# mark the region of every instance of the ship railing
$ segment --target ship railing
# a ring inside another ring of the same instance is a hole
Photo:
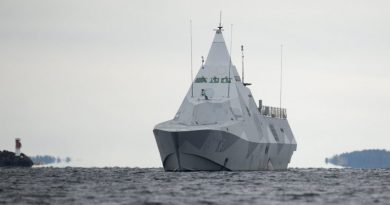
[[[286,119],[287,117],[287,113],[285,108],[274,107],[268,106],[262,106],[258,108],[260,113],[261,114],[268,117],[277,118]]]

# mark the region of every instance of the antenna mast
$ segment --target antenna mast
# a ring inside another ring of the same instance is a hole
[[[244,81],[244,52],[243,54],[244,50],[244,46],[242,44],[241,47],[242,57],[241,55],[242,59],[242,83],[245,84]]]
[[[229,66],[228,85],[228,97],[230,97],[230,90],[231,78],[231,74],[232,58],[232,38],[233,28],[233,24],[231,24],[231,31],[230,46],[230,56],[229,61],[230,59]]]
[[[282,105],[282,79],[283,63],[283,44],[281,44],[281,52],[280,67],[280,111],[281,113]]]
[[[221,20],[222,18],[222,11],[220,11],[220,16],[219,27],[218,27],[220,31],[222,28]]]
[[[191,58],[190,56],[191,60],[190,62],[191,64],[191,96],[193,99],[193,89],[194,91],[193,86],[194,81],[193,78],[193,51],[192,36],[192,19],[190,19],[190,52]]]

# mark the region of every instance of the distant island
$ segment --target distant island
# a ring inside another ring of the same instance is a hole
[[[336,155],[330,158],[326,158],[324,162],[331,164],[344,167],[357,168],[390,168],[390,151],[388,151],[384,149],[368,149],[370,150],[355,151],[347,153],[343,153],[338,155]]]
[[[34,164],[35,165],[43,165],[59,163],[63,162],[67,163],[71,162],[71,158],[69,157],[62,158],[48,155],[38,155],[36,156],[32,156],[30,157]]]
[[[28,156],[20,152],[20,156],[18,156],[13,152],[9,152],[11,151],[3,150],[5,151],[0,151],[0,167],[30,167],[33,165],[45,165],[59,163],[67,163],[71,162],[72,159],[69,157],[61,158],[48,155],[46,155]]]
[[[20,153],[17,155],[13,152],[12,152],[5,150],[4,151],[0,151],[0,167],[31,167],[33,164],[33,162],[29,157],[22,153]]]

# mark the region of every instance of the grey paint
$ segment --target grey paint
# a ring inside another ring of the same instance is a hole
[[[244,140],[228,132],[212,130],[205,130],[182,132],[169,132],[158,130],[154,131],[165,171],[197,171],[201,170],[206,171],[233,170],[237,171],[252,170],[268,170],[270,162],[275,170],[281,170],[286,169],[293,153],[296,149],[296,144],[278,143],[257,143]],[[266,154],[267,145],[269,148]]]
[[[159,150],[164,169],[168,171],[219,170],[257,170],[274,169],[279,170],[286,169],[293,153],[296,149],[297,145],[287,119],[277,118],[265,116],[260,113],[249,89],[242,84],[236,68],[230,59],[221,30],[217,30],[204,67],[200,68],[192,86],[194,91],[190,89],[173,120],[161,123],[155,126],[154,133]],[[229,77],[233,80],[228,82]]]

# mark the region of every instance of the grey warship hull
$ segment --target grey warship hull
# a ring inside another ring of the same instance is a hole
[[[165,171],[237,171],[260,170],[286,170],[292,154],[296,150],[296,145],[288,144],[266,143],[258,143],[246,141],[229,133],[222,131],[209,130],[182,132],[169,132],[158,130],[154,131]]]
[[[178,111],[173,119],[156,125],[153,130],[164,169],[168,171],[212,171],[229,170],[233,171],[254,170],[281,170],[286,169],[297,146],[296,142],[288,122],[285,109],[265,106],[259,100],[259,105],[257,106],[247,85],[242,82],[235,67],[232,63],[222,35],[222,27],[218,27],[205,64],[200,69]]]
[[[295,143],[286,143],[288,139],[287,135],[291,133],[290,128],[286,119],[279,119],[265,118],[268,127],[272,126],[276,131],[274,133],[278,141],[284,140],[281,142],[255,142],[243,139],[236,135],[227,131],[208,129],[185,131],[175,130],[177,131],[168,131],[158,128],[153,130],[160,154],[163,165],[165,171],[238,171],[261,170],[282,170],[286,169],[297,146]],[[279,134],[274,128],[279,128]],[[285,137],[287,139],[280,139]]]

